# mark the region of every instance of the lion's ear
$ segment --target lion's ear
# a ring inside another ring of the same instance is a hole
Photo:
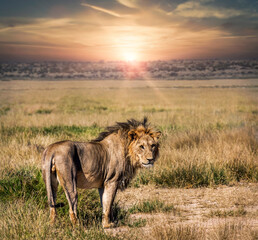
[[[161,132],[160,131],[156,131],[152,133],[151,134],[151,135],[153,138],[158,140],[160,138],[161,134]]]
[[[159,139],[160,138],[162,134],[161,131],[157,131],[156,134],[157,139]]]
[[[135,139],[136,138],[136,134],[135,130],[131,130],[128,132],[128,136],[131,141]]]

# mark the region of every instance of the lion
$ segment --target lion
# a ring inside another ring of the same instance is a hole
[[[42,174],[46,186],[48,201],[50,208],[50,222],[54,223],[56,216],[56,195],[59,183],[62,186],[69,204],[69,213],[72,224],[76,224],[77,220],[77,205],[78,201],[77,188],[87,189],[94,188],[98,188],[102,210],[102,222],[103,228],[108,228],[116,226],[111,220],[111,209],[117,190],[119,189],[123,190],[135,175],[137,169],[152,167],[159,155],[159,139],[161,132],[154,129],[147,124],[147,117],[142,122],[132,119],[125,122],[117,122],[114,126],[110,126],[95,139],[89,142],[63,141],[54,143],[48,146],[44,151],[42,159]]]

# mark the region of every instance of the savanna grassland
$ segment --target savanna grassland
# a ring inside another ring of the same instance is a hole
[[[257,239],[258,219],[258,173],[257,160],[258,80],[166,81],[143,81],[0,81],[0,90],[0,231],[1,239],[178,239]],[[127,190],[118,193],[114,209],[114,218],[117,223],[117,228],[103,231],[101,227],[101,208],[96,190],[79,191],[79,202],[78,211],[80,222],[78,226],[72,227],[68,215],[68,205],[61,187],[58,193],[57,202],[65,205],[58,209],[58,220],[54,227],[48,224],[49,213],[45,188],[41,175],[41,156],[44,148],[53,142],[67,139],[79,141],[87,141],[97,136],[106,126],[132,118],[141,119],[147,115],[150,122],[162,131],[160,157],[153,169],[140,171]]]

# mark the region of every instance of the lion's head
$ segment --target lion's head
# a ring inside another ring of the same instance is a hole
[[[133,129],[128,132],[128,136],[130,140],[129,151],[130,158],[133,165],[135,167],[145,168],[152,167],[154,163],[157,159],[159,154],[159,145],[158,140],[161,134],[159,131],[156,131],[150,128],[149,128],[142,125],[134,129]]]
[[[161,134],[161,132],[154,129],[147,123],[147,119],[148,118],[144,117],[143,121],[138,121],[134,119],[127,120],[127,122],[117,122],[116,125],[112,126],[106,128],[106,131],[100,133],[98,137],[91,142],[100,142],[106,138],[114,133],[121,133],[119,134],[122,138],[124,143],[126,143],[126,153],[130,160],[131,165],[135,168],[148,167],[152,167],[154,163],[157,159],[159,155],[159,145],[158,140]]]

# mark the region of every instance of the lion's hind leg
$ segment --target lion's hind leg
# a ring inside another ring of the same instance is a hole
[[[75,225],[77,222],[77,211],[78,197],[76,188],[74,189],[71,188],[70,184],[67,184],[64,188],[65,193],[69,204],[69,211],[70,219],[73,225]]]
[[[69,207],[69,211],[70,219],[73,225],[75,225],[77,222],[77,210],[78,198],[76,182],[76,175],[75,171],[71,170],[72,171],[66,171],[64,177],[65,175],[65,182],[63,178],[62,179],[63,174],[58,171],[57,172],[59,180],[60,178],[60,183],[64,190],[66,197],[68,201]]]
[[[52,190],[53,198],[54,205],[52,207],[50,204],[50,222],[52,225],[55,221],[56,217],[57,214],[56,213],[56,198],[58,187],[59,184],[57,179],[56,172],[51,172],[51,186]]]

